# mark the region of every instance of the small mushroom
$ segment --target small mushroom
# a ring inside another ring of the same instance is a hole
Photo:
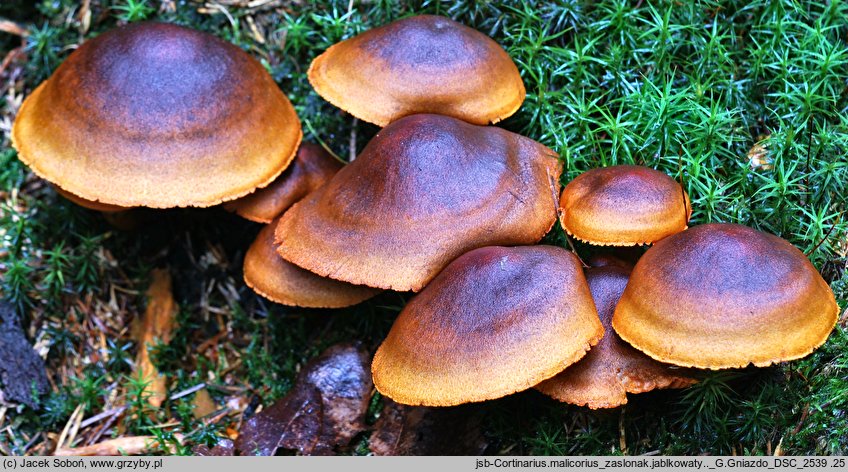
[[[224,204],[225,208],[251,221],[268,224],[282,214],[296,202],[328,181],[343,166],[320,146],[310,143],[302,143],[295,158],[289,167],[270,185],[242,198]]]
[[[418,291],[453,259],[472,249],[494,244],[516,245],[537,243],[557,220],[551,194],[562,168],[553,151],[532,140],[496,127],[475,126],[453,118],[437,115],[414,115],[396,121],[377,134],[356,159],[341,170],[326,184],[300,201],[284,214],[277,226],[278,252],[287,260],[316,274],[355,284],[402,291]]]
[[[375,386],[382,394],[401,404],[431,406],[448,406],[494,399],[530,388],[555,375],[584,356],[587,350],[598,342],[604,333],[578,259],[571,253],[561,248],[549,246],[526,246],[522,247],[485,247],[468,252],[451,263],[419,294],[405,306],[374,356],[372,370]]]
[[[782,238],[736,224],[706,224],[663,239],[648,250],[636,265],[614,314],[612,325],[622,339],[657,360],[681,366],[711,369],[740,368],[750,365],[763,366],[804,357],[825,342],[837,321],[838,307],[831,289],[803,253]]]
[[[378,294],[381,290],[347,283],[319,276],[284,260],[276,252],[274,242],[274,225],[266,225],[261,231],[246,253],[244,261],[244,279],[247,285],[260,295],[270,300],[284,305],[315,308],[340,308],[357,304]]]
[[[580,175],[565,186],[560,199],[560,220],[563,227],[569,234],[580,240],[594,245],[627,246],[653,243],[663,238],[686,229],[691,212],[688,196],[678,183],[664,173],[642,166],[623,165],[589,170]]]
[[[309,81],[320,95],[334,105],[365,121],[384,126],[404,116],[420,113],[434,113],[455,117],[471,123],[483,125],[497,122],[513,114],[525,99],[525,88],[517,67],[507,53],[494,41],[482,33],[442,16],[420,15],[395,21],[334,45],[313,61],[308,72]]]
[[[141,206],[163,208],[191,206],[206,207],[240,197],[270,183],[290,164],[302,136],[300,123],[291,104],[261,64],[239,48],[208,34],[167,23],[135,23],[106,32],[82,44],[60,65],[53,75],[34,90],[22,104],[12,130],[12,142],[21,160],[38,175],[82,200],[122,207]]]
[[[557,400],[594,409],[618,407],[627,403],[627,393],[641,393],[656,389],[685,387],[695,383],[690,371],[659,363],[622,341],[611,328],[611,321],[615,307],[628,282],[630,271],[624,262],[615,263],[607,257],[608,265],[586,269],[586,278],[602,323],[605,329],[604,337],[585,357],[556,376],[538,385],[536,389]]]

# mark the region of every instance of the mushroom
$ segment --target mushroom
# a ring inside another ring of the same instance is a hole
[[[536,389],[557,400],[594,409],[618,407],[627,403],[627,393],[641,393],[656,389],[686,387],[696,382],[689,371],[660,363],[650,358],[621,340],[612,329],[611,322],[615,307],[628,282],[630,271],[624,262],[615,263],[608,257],[605,266],[587,268],[585,273],[594,302],[605,330],[604,337],[583,359],[552,378],[537,385]]]
[[[87,200],[71,193],[53,184],[53,189],[64,198],[77,205],[88,209],[106,213],[113,213],[122,212],[132,209],[125,207],[95,201]]]
[[[655,359],[681,366],[711,369],[740,368],[750,365],[763,366],[804,357],[824,343],[837,321],[838,307],[831,289],[802,252],[781,238],[736,224],[708,224],[695,227],[664,239],[648,250],[636,265],[614,314],[612,325],[620,337]]]
[[[686,229],[691,212],[688,196],[678,183],[664,173],[642,166],[622,165],[589,170],[580,175],[565,186],[560,199],[560,220],[563,227],[569,234],[580,240],[594,245],[629,246],[640,244],[650,244],[663,238]]]
[[[240,197],[272,182],[291,162],[303,133],[293,107],[261,64],[242,50],[211,35],[175,25],[160,23],[137,23],[112,30],[82,44],[23,102],[12,130],[12,142],[21,160],[40,176],[80,199],[122,207],[143,206],[157,208],[192,206],[205,207]]]
[[[578,259],[571,253],[561,248],[549,246],[526,246],[522,247],[485,247],[468,252],[451,263],[419,294],[410,300],[398,317],[385,340],[376,352],[372,365],[374,384],[379,392],[399,403],[411,405],[448,406],[494,399],[530,388],[558,373],[584,356],[587,350],[601,339],[604,332]]]
[[[451,261],[469,250],[488,245],[519,245],[536,243],[549,231],[556,219],[551,191],[561,172],[561,165],[552,150],[532,140],[499,128],[471,125],[453,118],[437,115],[413,115],[396,121],[381,131],[354,161],[343,168],[328,183],[297,203],[283,215],[277,227],[278,252],[287,260],[314,273],[355,284],[402,291],[418,291]]]
[[[511,115],[519,108],[525,97],[525,89],[517,67],[507,53],[494,41],[482,33],[442,16],[421,15],[402,19],[368,31],[332,46],[312,62],[308,72],[309,81],[320,95],[334,105],[365,121],[383,126],[404,116],[420,113],[435,113],[450,116],[481,125],[497,122]]]
[[[315,308],[340,308],[357,304],[378,294],[381,290],[363,286],[354,285],[319,276],[286,261],[277,254],[274,244],[274,225],[266,225],[261,231],[246,253],[244,261],[244,279],[247,285],[260,295],[270,300],[284,305]]]
[[[292,205],[328,181],[343,165],[335,159],[325,150],[320,146],[310,143],[302,143],[294,160],[284,173],[268,186],[242,198],[224,204],[224,208],[252,221],[262,223],[269,223],[283,213]]]

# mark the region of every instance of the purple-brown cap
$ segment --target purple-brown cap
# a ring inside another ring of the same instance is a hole
[[[375,355],[372,370],[375,386],[381,393],[397,402],[410,405],[449,406],[498,398],[531,387],[561,371],[581,358],[591,346],[597,343],[604,333],[578,259],[571,253],[561,248],[549,246],[526,246],[522,247],[485,247],[468,252],[451,263],[419,294],[406,305]]]
[[[560,198],[560,220],[564,229],[579,240],[595,245],[628,246],[640,244],[650,244],[663,238],[686,229],[691,212],[688,196],[677,182],[662,172],[642,166],[620,165],[586,171],[566,185]]]
[[[831,289],[803,253],[782,238],[736,224],[705,224],[663,239],[647,251],[636,265],[615,312],[612,323],[620,337],[655,359],[682,366],[715,369],[763,366],[804,357],[826,341],[837,320],[838,307]]]
[[[394,122],[377,134],[356,159],[341,170],[326,184],[296,204],[283,215],[277,227],[278,252],[287,260],[314,273],[355,284],[402,291],[418,291],[451,261],[471,249],[491,245],[520,245],[537,243],[557,220],[553,196],[562,167],[553,151],[530,139],[496,127],[478,126],[440,115],[413,115]]]
[[[586,278],[602,323],[605,329],[604,337],[585,357],[556,376],[536,386],[538,390],[560,401],[591,408],[613,408],[627,403],[627,393],[641,393],[656,389],[685,387],[695,383],[691,370],[663,364],[654,360],[622,341],[612,328],[611,323],[615,308],[628,282],[630,270],[625,263],[620,263],[586,269]]]
[[[342,164],[334,158],[323,148],[315,144],[303,142],[300,147],[295,158],[287,169],[276,180],[266,187],[239,199],[224,204],[224,208],[252,221],[262,223],[270,223],[295,203],[325,183],[342,168]]]
[[[420,15],[395,21],[334,45],[312,62],[308,72],[309,81],[320,95],[331,103],[365,121],[382,126],[408,115],[422,113],[435,113],[450,116],[481,125],[497,122],[511,115],[519,108],[525,97],[525,89],[517,67],[507,53],[494,41],[482,33],[442,16]]]
[[[125,207],[142,206],[160,208],[192,206],[205,207],[238,198],[270,183],[289,165],[303,134],[293,107],[261,64],[242,50],[211,35],[172,24],[158,23],[135,23],[106,32],[82,44],[22,104],[12,130],[12,142],[21,160],[40,176],[83,200]]]
[[[246,253],[244,261],[244,278],[247,285],[260,295],[270,300],[284,305],[315,308],[340,308],[357,304],[378,294],[381,290],[363,286],[354,285],[332,279],[319,276],[286,261],[277,254],[274,244],[274,225],[267,225],[260,232]]]

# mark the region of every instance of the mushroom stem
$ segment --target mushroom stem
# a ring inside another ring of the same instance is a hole
[[[151,274],[152,281],[147,293],[148,297],[148,302],[142,323],[143,327],[139,339],[139,350],[137,356],[136,370],[139,376],[149,383],[143,388],[148,396],[148,402],[153,406],[158,408],[165,400],[167,387],[165,377],[160,374],[150,358],[149,349],[158,342],[169,343],[176,324],[175,320],[178,309],[172,293],[172,281],[170,273],[165,269],[154,269]]]

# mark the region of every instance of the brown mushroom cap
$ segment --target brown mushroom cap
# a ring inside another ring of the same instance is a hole
[[[630,270],[620,265],[609,265],[602,267],[594,267],[586,270],[586,278],[605,331],[604,337],[585,357],[556,376],[537,385],[536,389],[560,401],[591,408],[613,408],[627,403],[627,393],[641,393],[656,389],[669,388],[680,388],[696,383],[687,370],[662,364],[648,357],[621,340],[612,329],[611,322],[615,307],[628,282]]]
[[[695,227],[664,239],[648,250],[635,266],[629,283],[615,311],[612,324],[616,332],[633,346],[658,360],[682,366],[715,369],[743,367],[748,365],[763,366],[804,357],[826,341],[837,320],[838,308],[832,291],[803,253],[783,239],[744,226],[732,224],[710,224]]]
[[[314,273],[355,284],[402,291],[418,291],[453,259],[474,248],[492,245],[519,245],[537,243],[556,221],[552,192],[561,171],[561,165],[551,150],[532,140],[496,127],[475,126],[450,117],[435,115],[413,115],[394,122],[380,132],[354,161],[343,168],[326,184],[293,206],[278,223],[278,250],[285,259]]]
[[[497,122],[511,115],[519,108],[525,97],[525,89],[517,68],[507,53],[494,41],[482,33],[442,16],[420,15],[395,21],[334,45],[313,61],[308,72],[309,81],[320,95],[334,105],[365,121],[383,126],[404,116],[420,113],[436,113],[483,125]]]
[[[131,208],[108,204],[100,202],[87,200],[71,193],[55,185],[52,185],[55,191],[64,198],[79,206],[92,210],[108,213],[112,213],[124,211],[131,209]]]
[[[357,304],[378,294],[381,290],[363,286],[358,286],[319,276],[285,261],[277,254],[274,244],[274,225],[267,225],[260,232],[246,253],[244,261],[244,278],[247,285],[260,295],[270,300],[284,305],[315,308],[340,308]]]
[[[372,370],[375,386],[381,393],[397,402],[410,405],[447,406],[493,399],[529,388],[554,375],[581,358],[603,335],[603,330],[578,260],[571,252],[553,246],[526,246],[522,247],[485,247],[468,252],[454,261],[406,305],[375,355]]]
[[[686,229],[691,210],[688,197],[678,183],[664,173],[642,166],[623,165],[589,170],[580,175],[565,186],[560,199],[560,220],[563,227],[569,234],[587,243],[596,245],[629,246],[640,244],[649,244]]]
[[[312,143],[302,143],[295,158],[285,172],[268,186],[242,198],[224,204],[224,208],[252,221],[262,223],[269,223],[283,213],[296,202],[328,181],[343,166],[320,146]]]
[[[56,72],[23,102],[12,131],[12,140],[21,160],[38,175],[85,200],[126,207],[141,206],[160,208],[184,206],[210,206],[242,196],[273,181],[292,160],[302,135],[295,110],[260,63],[237,47],[210,35],[179,26],[160,23],[137,23],[112,30],[84,43],[63,62]]]

